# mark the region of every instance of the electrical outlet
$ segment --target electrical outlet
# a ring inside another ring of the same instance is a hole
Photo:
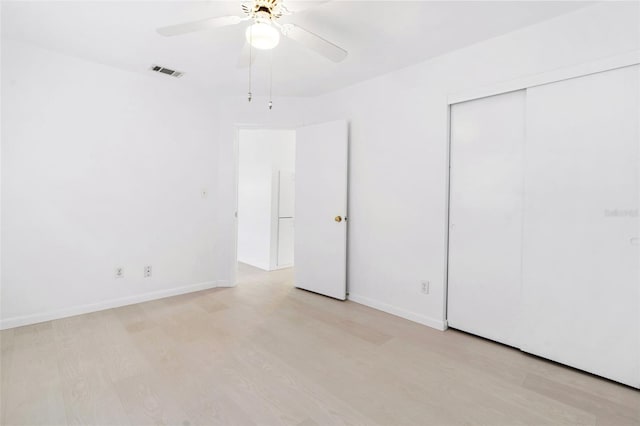
[[[145,266],[144,269],[144,277],[147,278],[152,276],[152,267],[150,266]]]
[[[115,278],[123,278],[124,276],[124,268],[122,267],[116,267],[115,270]]]
[[[428,281],[422,281],[421,284],[421,292],[424,294],[429,294],[430,286],[430,282]]]

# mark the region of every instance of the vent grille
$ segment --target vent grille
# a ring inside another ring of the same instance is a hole
[[[184,75],[184,73],[179,71],[160,66],[153,64],[150,68],[150,70],[156,72],[168,75],[174,77],[180,77]]]

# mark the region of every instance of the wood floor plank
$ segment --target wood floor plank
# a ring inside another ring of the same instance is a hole
[[[372,422],[312,381],[306,379],[281,359],[261,350],[260,347],[247,345],[243,350],[236,351],[235,358],[246,373],[255,378],[256,386],[264,397],[283,409],[295,410],[296,421],[292,424],[302,424],[309,422],[320,424],[347,425],[361,425],[372,424]],[[296,404],[290,403],[297,400]]]
[[[209,401],[200,403],[188,410],[189,416],[192,426],[226,426],[230,425],[245,426],[252,426],[257,425],[246,412],[246,408],[242,408],[243,404],[237,403],[227,395],[216,392],[211,392]]]
[[[594,414],[596,415],[600,424],[607,424],[640,425],[640,396],[636,405],[626,405],[605,399],[599,396],[544,377],[533,374],[528,374],[523,384],[524,387],[572,406]]]
[[[171,387],[170,382],[165,380],[160,374],[144,373],[121,380],[114,384],[115,389],[131,423],[135,425],[176,425],[189,424],[189,416],[175,402],[176,396]]]
[[[27,425],[62,425],[69,424],[66,414],[62,391],[59,382],[42,383],[19,380],[7,382],[2,385],[1,396],[2,425],[10,426]]]
[[[74,425],[129,425],[130,423],[119,397],[114,388],[106,384],[95,375],[90,374],[63,381],[62,390],[68,423]]]

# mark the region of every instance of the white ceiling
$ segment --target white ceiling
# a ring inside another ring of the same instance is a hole
[[[591,3],[575,1],[486,2],[482,1],[347,1],[333,0],[281,20],[293,22],[318,34],[349,51],[349,57],[337,65],[285,38],[273,52],[274,95],[306,96],[324,93],[493,37],[572,11]],[[70,55],[132,71],[147,73],[151,64],[157,64],[186,72],[179,84],[190,84],[222,94],[243,95],[247,90],[248,71],[236,68],[238,56],[244,43],[244,25],[216,29],[195,34],[165,38],[154,32],[157,27],[215,16],[241,14],[240,1],[78,1],[12,2],[2,1],[2,36],[32,43]],[[258,59],[254,73],[254,90],[258,95],[266,91],[269,60],[264,56]]]

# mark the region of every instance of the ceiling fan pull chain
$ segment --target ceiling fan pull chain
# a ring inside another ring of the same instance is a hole
[[[272,110],[273,104],[272,99],[272,95],[273,75],[273,51],[271,51],[270,54],[270,62],[269,83],[269,101],[268,106],[269,110]]]
[[[249,39],[250,37],[249,48],[249,81],[248,100],[249,104],[252,100],[252,86],[251,88],[252,80],[252,43],[253,39],[252,38],[252,34],[253,32],[251,26],[249,35],[250,33]]]

